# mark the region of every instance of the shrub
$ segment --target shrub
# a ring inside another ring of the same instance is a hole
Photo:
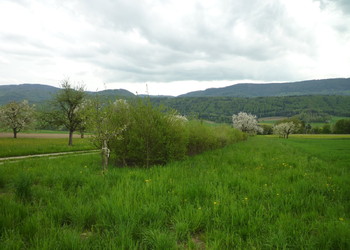
[[[187,148],[187,154],[189,155],[193,155],[198,154],[204,151],[210,150],[215,148],[216,140],[214,133],[212,128],[204,124],[201,121],[195,120],[188,123],[187,126],[189,137]]]
[[[210,126],[198,120],[194,120],[187,123],[187,126],[189,138],[187,148],[187,155],[193,155],[198,154],[206,151],[215,149],[220,148],[233,143],[247,138],[246,134],[236,129],[229,127],[228,125]]]
[[[120,140],[112,140],[110,145],[112,154],[114,154],[117,164],[128,165],[137,165],[149,167],[150,165],[163,164],[173,160],[178,160],[184,158],[186,153],[187,136],[183,119],[176,119],[176,113],[173,111],[166,111],[160,107],[152,107],[151,103],[147,100],[138,100],[130,104],[128,114],[128,122],[126,125],[126,129],[122,131]]]
[[[189,122],[186,118],[181,116],[175,110],[168,110],[161,106],[153,107],[149,99],[138,99],[130,102],[119,100],[108,105],[96,105],[90,109],[92,120],[94,136],[93,140],[96,145],[100,147],[105,143],[107,143],[108,148],[105,152],[109,149],[112,157],[115,161],[115,164],[121,166],[139,166],[148,167],[152,165],[162,165],[175,160],[180,160],[189,155],[198,154],[205,151],[222,147],[245,138],[244,133],[232,128],[227,125],[211,126],[200,121],[194,120]],[[104,156],[103,166],[107,165]]]
[[[350,119],[339,119],[335,124],[333,128],[333,133],[338,134],[349,134],[350,132]]]

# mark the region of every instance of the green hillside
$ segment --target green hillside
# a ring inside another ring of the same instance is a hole
[[[18,101],[27,100],[31,103],[41,103],[46,101],[50,99],[59,89],[59,88],[54,87],[46,85],[38,84],[21,84],[19,85],[6,85],[0,86],[0,105],[2,105],[12,101]]]
[[[230,123],[232,115],[241,111],[254,114],[260,117],[270,117],[279,116],[288,117],[299,114],[306,111],[314,111],[331,115],[349,117],[350,115],[350,96],[285,96],[281,97],[257,97],[253,98],[231,97],[189,97],[167,98],[153,98],[152,102],[159,105],[162,105],[176,109],[183,115],[189,116],[193,115],[199,118],[219,122],[225,122]]]
[[[0,105],[2,105],[12,101],[17,101],[27,100],[31,103],[36,104],[40,104],[52,99],[52,96],[56,94],[59,89],[55,87],[46,85],[38,84],[22,84],[18,85],[6,85],[0,86]],[[93,92],[87,91],[88,95],[98,95],[108,97],[114,97],[116,96],[131,97],[135,95],[130,92],[123,89],[117,89],[113,90],[105,90],[97,92]]]
[[[336,79],[331,79],[313,80],[297,82],[285,83],[278,83],[256,84],[249,83],[239,84],[234,85],[222,88],[212,88],[202,91],[197,91],[188,93],[181,96],[182,97],[216,97],[220,96],[241,97],[252,97],[275,96],[284,96],[307,95],[350,95],[350,78],[340,78]]]

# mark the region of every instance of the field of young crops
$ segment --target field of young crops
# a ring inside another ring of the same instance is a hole
[[[166,165],[149,168],[111,168],[106,172],[101,172],[99,155],[65,156],[53,159],[45,158],[0,163],[0,249],[235,249],[286,249],[350,249],[350,138],[332,137],[305,138],[294,136],[287,140],[275,137],[257,136],[242,142]]]

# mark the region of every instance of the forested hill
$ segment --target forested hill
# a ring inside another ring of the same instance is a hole
[[[286,96],[309,95],[350,95],[350,78],[338,78],[336,79],[331,79],[313,80],[296,82],[286,83],[273,83],[259,84],[243,83],[221,88],[213,88],[207,89],[203,91],[197,91],[188,93],[180,96],[181,97],[216,97],[220,96],[241,97]]]
[[[22,84],[18,85],[0,85],[0,105],[2,105],[12,101],[20,101],[27,100],[31,103],[41,103],[47,100],[52,97],[52,95],[56,93],[59,89],[51,86],[39,84]]]
[[[195,116],[202,119],[220,122],[230,123],[232,115],[242,111],[250,113],[261,117],[284,116],[288,117],[300,114],[306,112],[322,114],[326,115],[345,116],[350,117],[350,96],[290,96],[286,97],[258,97],[252,98],[230,97],[200,97],[156,98],[151,99],[154,104],[167,106],[178,110],[182,115],[191,116]]]
[[[59,89],[59,88],[41,84],[22,84],[18,85],[0,85],[0,105],[3,105],[12,101],[18,101],[28,100],[32,104],[39,104],[47,101],[52,99],[53,95],[55,95]],[[97,92],[86,92],[89,94],[95,94],[114,98],[117,96],[130,97],[135,95],[130,92],[123,89],[117,89],[113,90],[105,90]]]

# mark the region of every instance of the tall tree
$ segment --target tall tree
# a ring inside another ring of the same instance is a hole
[[[0,121],[3,126],[12,129],[14,138],[17,138],[17,133],[18,133],[23,129],[29,126],[33,123],[34,119],[35,107],[29,105],[28,101],[24,100],[23,102],[11,102],[7,104],[2,107],[0,107]]]
[[[84,87],[82,86],[73,87],[69,80],[70,79],[64,79],[61,84],[61,89],[54,98],[53,103],[55,110],[53,113],[53,121],[58,125],[63,125],[69,132],[69,141],[68,145],[73,145],[73,134],[79,127],[83,121],[81,114],[81,107],[85,97]]]
[[[339,119],[335,124],[333,128],[333,132],[336,134],[349,134],[350,132],[350,119]]]

